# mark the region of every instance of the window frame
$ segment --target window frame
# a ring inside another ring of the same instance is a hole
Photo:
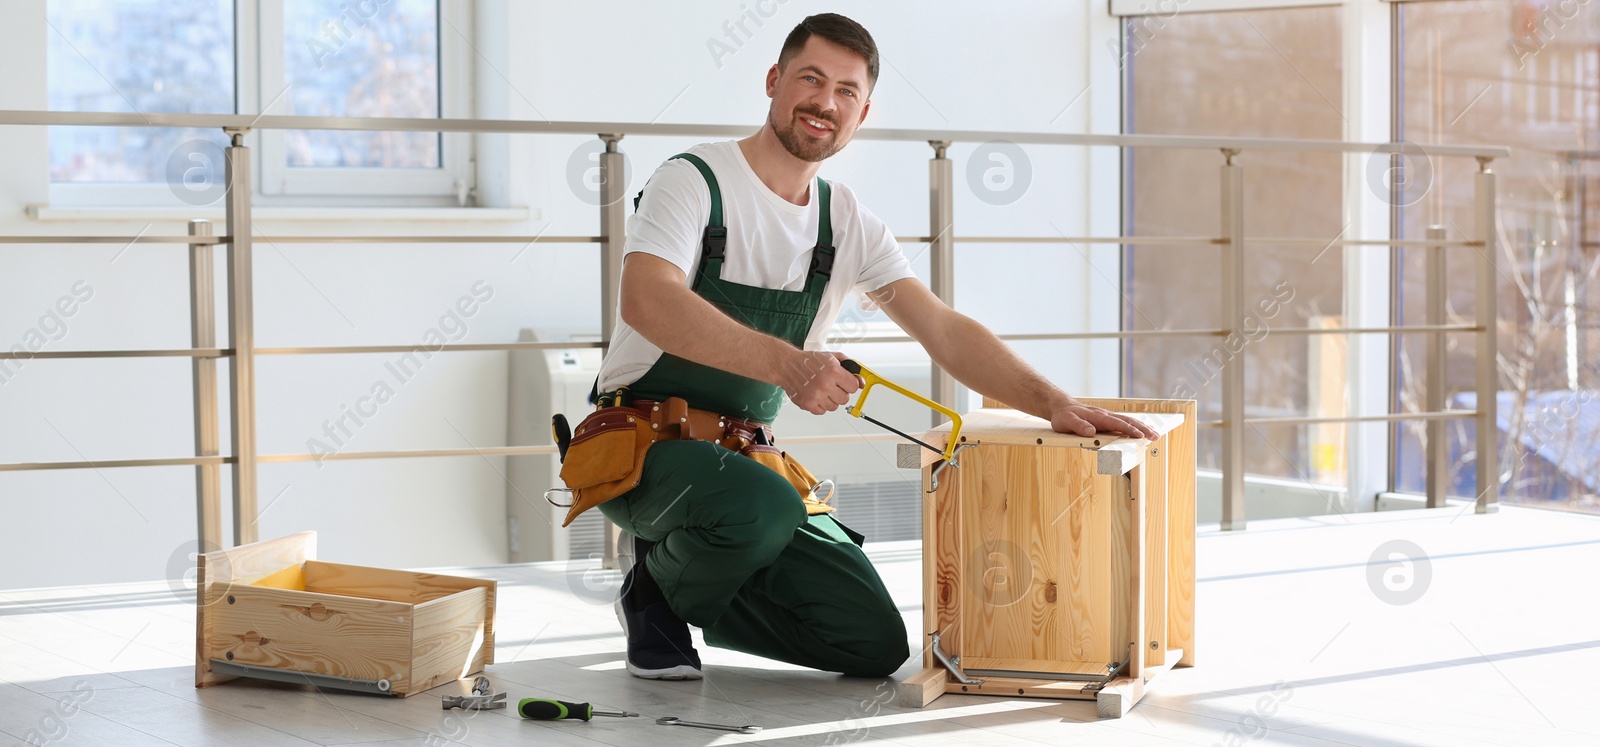
[[[432,169],[327,167],[321,168],[288,167],[283,130],[251,130],[244,141],[251,148],[252,188],[257,204],[270,206],[327,205],[330,198],[337,204],[352,206],[469,206],[476,190],[474,139],[467,133],[441,133],[440,166]],[[283,0],[234,0],[234,112],[252,116],[279,105],[271,99],[284,91]],[[441,118],[471,118],[474,105],[472,41],[461,36],[474,28],[473,3],[460,0],[435,0],[439,22],[438,67]],[[195,206],[178,198],[164,181],[135,183],[105,182],[59,182],[49,181],[49,204],[62,207],[220,207],[221,202]],[[223,178],[223,163],[215,164],[217,180]],[[457,13],[446,22],[447,9]]]
[[[464,206],[473,186],[470,174],[472,139],[468,133],[440,133],[440,166],[436,168],[292,167],[287,165],[286,130],[260,130],[259,139],[257,193],[266,196],[336,196],[345,195],[447,198],[453,204]],[[460,25],[445,20],[446,5],[456,5],[469,15],[462,21],[471,28],[471,3],[434,0],[438,22],[438,83],[441,118],[464,118],[472,116],[471,45],[446,29]],[[271,112],[280,105],[274,99],[286,93],[283,40],[283,0],[239,0],[239,5],[256,4],[259,78],[256,113]]]

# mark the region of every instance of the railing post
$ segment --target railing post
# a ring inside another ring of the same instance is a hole
[[[244,131],[225,130],[232,139],[225,156],[227,191],[224,200],[229,247],[227,259],[228,311],[230,345],[234,352],[230,367],[231,433],[235,461],[232,472],[234,544],[241,545],[258,541],[258,529],[254,357],[251,195],[249,149],[243,146]]]
[[[216,320],[213,253],[214,244],[189,244],[191,344],[193,348],[216,348]],[[216,370],[216,358],[193,357],[192,364],[194,438],[196,456],[215,456],[219,454],[219,436]],[[196,465],[197,552],[205,553],[222,548],[220,492],[220,464]],[[192,237],[210,237],[214,234],[209,220],[190,220],[187,233]]]
[[[1222,149],[1226,161],[1221,170],[1221,224],[1223,243],[1221,312],[1223,325],[1229,332],[1223,343],[1225,351],[1234,342],[1243,341],[1242,321],[1244,317],[1244,203],[1242,167],[1234,162],[1240,151],[1233,149]],[[1221,492],[1221,530],[1245,529],[1243,441],[1245,430],[1245,355],[1242,350],[1224,365],[1221,372],[1222,437]]]
[[[619,313],[620,282],[626,233],[626,174],[624,156],[617,148],[622,134],[599,134],[605,144],[605,151],[599,156],[601,245],[601,337],[605,353],[608,354]],[[608,569],[619,569],[617,556],[621,530],[607,519],[604,525],[604,552],[602,567]]]
[[[1452,475],[1448,445],[1448,422],[1441,419],[1426,420],[1426,507],[1436,508],[1446,506]],[[1427,228],[1426,237],[1440,243],[1427,246],[1425,256],[1426,316],[1425,323],[1433,327],[1446,324],[1446,259],[1444,245],[1445,227],[1435,225]],[[1429,333],[1425,367],[1426,412],[1441,412],[1447,407],[1446,354],[1447,336],[1442,333]]]
[[[930,287],[933,293],[947,305],[954,306],[953,175],[953,162],[945,156],[951,141],[928,141],[936,153],[929,163],[930,217]],[[931,399],[948,407],[954,407],[956,398],[956,380],[935,363],[931,363]],[[939,426],[945,418],[935,411],[932,415],[932,425]]]
[[[1499,504],[1499,474],[1497,408],[1498,381],[1497,344],[1497,249],[1495,207],[1495,175],[1489,168],[1491,158],[1479,156],[1480,171],[1475,175],[1475,208],[1476,238],[1482,243],[1476,275],[1476,322],[1480,329],[1476,353],[1477,361],[1476,427],[1477,485],[1476,513],[1495,513]]]

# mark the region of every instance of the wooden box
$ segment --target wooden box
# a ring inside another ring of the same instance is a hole
[[[1120,716],[1138,699],[1151,676],[1174,665],[1192,666],[1194,653],[1194,401],[1088,400],[1090,404],[1138,416],[1164,435],[1153,442],[1104,434],[1091,438],[1053,432],[1046,421],[1006,408],[985,408],[965,415],[956,466],[939,472],[937,489],[924,501],[924,670],[901,685],[902,704],[919,707],[946,692],[1097,700],[1103,716]],[[927,491],[938,456],[924,450],[920,462]],[[925,434],[931,445],[945,446],[949,424]],[[931,647],[936,632],[940,649],[956,666],[942,664]]]
[[[196,687],[205,687],[243,676],[405,697],[475,673],[493,661],[495,581],[320,562],[315,559],[316,533],[303,533],[201,555],[198,570]]]

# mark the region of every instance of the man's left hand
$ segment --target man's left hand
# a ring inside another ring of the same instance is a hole
[[[1131,437],[1153,440],[1159,438],[1159,433],[1139,420],[1114,413],[1098,407],[1093,407],[1073,401],[1054,409],[1051,414],[1051,425],[1055,432],[1073,434],[1090,438],[1098,432],[1109,432]]]

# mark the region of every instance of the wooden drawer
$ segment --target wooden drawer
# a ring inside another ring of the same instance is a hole
[[[925,496],[923,521],[925,670],[902,684],[902,705],[923,706],[943,692],[1033,697],[1095,699],[1118,715],[1139,696],[1106,698],[1123,681],[1138,689],[1162,668],[1193,665],[1195,410],[1193,401],[1117,399],[1087,402],[1116,411],[1137,414],[1161,435],[1154,442],[1105,434],[1089,438],[1054,432],[1048,422],[1007,408],[985,408],[964,415],[956,466],[941,470],[935,487],[933,470],[945,466],[936,454],[911,446],[900,449],[900,465],[922,468]],[[941,448],[952,434],[948,423],[924,434],[924,441]]]
[[[302,533],[202,555],[199,563],[196,686],[205,687],[243,676],[394,695],[403,697],[476,673],[493,661],[493,627],[496,587],[495,581],[315,561],[316,533]]]

